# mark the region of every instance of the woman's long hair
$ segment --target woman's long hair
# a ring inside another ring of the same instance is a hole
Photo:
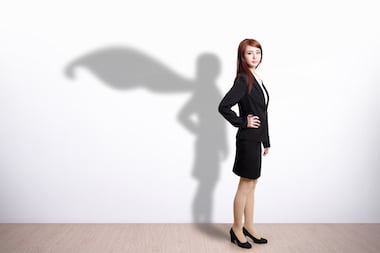
[[[248,79],[248,92],[252,92],[251,91],[253,87],[253,83],[254,77],[244,59],[244,54],[247,46],[250,46],[259,48],[261,52],[261,56],[260,61],[257,67],[259,66],[262,60],[262,49],[261,45],[257,40],[251,39],[244,39],[244,40],[240,42],[238,49],[237,60],[237,72],[236,77],[237,77],[242,74],[246,75]]]

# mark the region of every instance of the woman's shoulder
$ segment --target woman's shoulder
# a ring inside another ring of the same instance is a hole
[[[238,73],[235,78],[234,83],[236,85],[241,85],[245,87],[248,85],[248,78],[246,74],[244,73]]]
[[[233,86],[234,86],[234,88],[242,91],[246,91],[248,86],[248,78],[246,74],[244,73],[240,73],[236,75]]]
[[[247,74],[243,72],[242,73],[238,73],[236,76],[235,80],[237,80],[247,82],[248,80]]]

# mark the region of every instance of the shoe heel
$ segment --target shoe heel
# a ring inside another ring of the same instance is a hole
[[[232,228],[230,231],[230,237],[231,243],[235,243],[236,239],[236,235],[235,237],[233,230],[232,232]]]
[[[240,242],[239,240],[232,229],[231,227],[230,232],[231,243],[237,244],[238,247],[239,245],[239,247],[248,249],[252,247],[252,246],[248,241],[244,243]]]

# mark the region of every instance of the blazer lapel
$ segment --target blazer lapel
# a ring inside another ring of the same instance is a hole
[[[265,92],[267,96],[266,107],[268,107],[269,101],[269,94],[265,86],[264,87],[264,82],[262,86],[263,87]]]
[[[267,106],[267,104],[265,102],[264,92],[261,88],[260,85],[256,79],[257,78],[254,78],[254,82],[253,87],[254,91],[250,94],[253,96],[257,97],[263,104]],[[266,94],[268,94],[264,86],[263,84],[263,86],[265,90]]]

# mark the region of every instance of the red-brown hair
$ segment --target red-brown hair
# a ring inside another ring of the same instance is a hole
[[[247,46],[250,46],[259,48],[261,52],[261,57],[260,61],[258,65],[259,66],[262,60],[262,49],[261,45],[257,40],[251,39],[245,39],[240,42],[238,49],[237,60],[237,72],[236,77],[237,77],[242,74],[246,75],[248,79],[248,92],[252,91],[254,77],[244,59],[244,54]]]

